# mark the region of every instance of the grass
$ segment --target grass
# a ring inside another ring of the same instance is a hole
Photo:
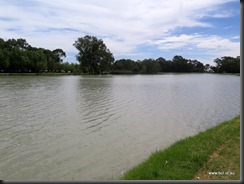
[[[171,146],[163,150],[152,153],[150,157],[145,161],[137,166],[126,172],[123,177],[119,178],[122,180],[192,180],[196,179],[205,180],[240,180],[240,116],[238,116],[233,119],[222,123],[221,124],[209,129],[194,136],[186,138],[177,142]]]

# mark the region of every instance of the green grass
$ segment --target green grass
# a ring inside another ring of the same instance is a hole
[[[201,180],[202,173],[206,174],[211,171],[214,172],[230,171],[235,173],[232,178],[225,175],[216,175],[218,179],[233,179],[240,180],[240,116],[238,116],[233,119],[222,123],[219,125],[209,129],[194,136],[186,138],[177,142],[164,150],[153,153],[147,160],[135,167],[125,173],[121,180],[190,180],[195,179],[198,174]],[[213,156],[213,154],[222,155],[218,157],[218,162]],[[217,161],[209,164],[210,159]],[[204,178],[207,179],[215,179],[213,178]]]

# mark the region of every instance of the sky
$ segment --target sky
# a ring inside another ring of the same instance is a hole
[[[12,38],[24,38],[31,46],[44,48],[52,50],[59,48],[63,49],[68,57],[64,58],[64,62],[77,63],[76,58],[78,51],[73,45],[78,38],[88,35],[96,37],[103,40],[107,47],[113,54],[116,60],[121,59],[126,59],[141,60],[151,58],[156,59],[160,57],[171,60],[176,54],[188,59],[196,59],[205,64],[216,65],[212,60],[225,56],[240,57],[240,1],[236,0],[0,0],[0,38],[6,40]]]

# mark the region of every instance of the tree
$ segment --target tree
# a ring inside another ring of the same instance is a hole
[[[98,39],[94,36],[89,36],[87,35],[86,37],[80,38],[73,44],[74,46],[79,52],[76,58],[80,63],[80,65],[84,72],[87,72],[91,74],[99,74],[104,72],[105,71],[109,71],[111,68],[112,63],[114,62],[114,58],[113,55],[106,46],[101,39]]]
[[[191,60],[189,59],[187,63],[187,71],[185,72],[204,72],[204,64],[196,60]]]
[[[8,39],[6,43],[6,46],[9,48],[13,48],[23,50],[25,50],[29,48],[29,45],[25,39],[20,38],[18,39]]]
[[[73,73],[76,69],[76,65],[79,65],[75,63],[76,64],[73,63],[65,62],[61,64],[61,69],[65,71],[65,72],[69,72]]]
[[[160,70],[160,65],[158,61],[157,60],[149,59],[145,59],[141,62],[142,68],[142,73],[151,74],[155,74],[159,72]]]
[[[32,47],[32,46],[28,44],[26,40],[21,38],[17,39],[12,38],[5,41],[1,38],[0,39],[0,70],[4,72],[42,72],[47,69],[51,70],[52,71],[60,71],[62,66],[62,62],[63,62],[62,58],[66,56],[65,52],[61,49],[56,49],[52,51],[48,50],[48,49]]]
[[[115,63],[113,65],[113,73],[123,73],[127,74],[132,73],[130,74],[138,72],[139,69],[138,68],[134,61],[129,59],[122,59],[115,61]]]
[[[159,57],[159,58],[155,60],[159,63],[160,67],[160,71],[163,72],[172,72],[173,71],[172,68],[172,62],[171,61],[167,61],[167,60],[161,57]]]
[[[52,72],[56,70],[56,66],[53,52],[50,50],[46,49],[42,52],[45,54],[47,62],[47,67],[50,72]]]
[[[45,55],[43,51],[43,49],[39,49],[36,51],[29,51],[28,54],[28,58],[30,59],[31,63],[31,68],[32,72],[39,72],[43,71],[47,69],[47,60]]]
[[[62,66],[61,66],[63,61],[62,57],[66,57],[66,53],[61,49],[56,49],[52,51],[47,49],[43,49],[43,53],[45,54],[47,62],[47,66],[48,70],[52,72],[56,71],[60,71]]]
[[[213,70],[211,68],[210,64],[206,64],[204,67],[204,72],[213,72]]]
[[[216,71],[220,73],[240,73],[240,58],[239,56],[235,58],[228,56],[223,56],[225,57],[217,58],[213,61],[216,63]]]
[[[9,52],[5,49],[1,49],[0,47],[0,72],[3,71],[4,71],[8,70],[9,64]]]
[[[24,52],[23,51],[18,49],[19,48],[13,48],[10,50],[9,65],[9,66],[13,73],[14,72],[21,72],[23,63],[22,62]]]
[[[62,57],[66,57],[66,53],[61,49],[56,49],[52,51],[53,53],[53,55],[56,63],[57,62],[62,63],[63,62]]]
[[[189,61],[181,56],[176,55],[176,56],[173,57],[172,61],[173,67],[175,72],[187,72],[187,62]]]
[[[104,54],[101,54],[104,56],[100,57],[100,62],[99,66],[100,70],[99,73],[104,73],[105,71],[110,72],[112,65],[114,61],[114,57],[113,57],[112,53],[108,52],[104,52]]]
[[[0,39],[0,49],[3,49],[5,45],[5,41],[1,38]]]

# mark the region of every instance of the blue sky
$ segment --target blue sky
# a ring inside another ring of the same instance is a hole
[[[157,59],[158,57],[162,57],[166,59],[171,59],[176,55],[180,55],[188,59],[196,59],[204,63],[214,65],[213,60],[219,57],[226,56],[230,56],[235,57],[240,55],[240,1],[236,0],[0,0],[0,37],[4,39],[15,38],[25,38],[27,42],[33,46],[46,48],[52,50],[59,48],[63,49],[68,56],[63,61],[73,62],[77,62],[75,56],[79,52],[74,48],[73,44],[78,38],[87,35],[95,36],[103,41],[114,55],[115,59],[120,59],[124,58],[138,60],[149,58]]]

